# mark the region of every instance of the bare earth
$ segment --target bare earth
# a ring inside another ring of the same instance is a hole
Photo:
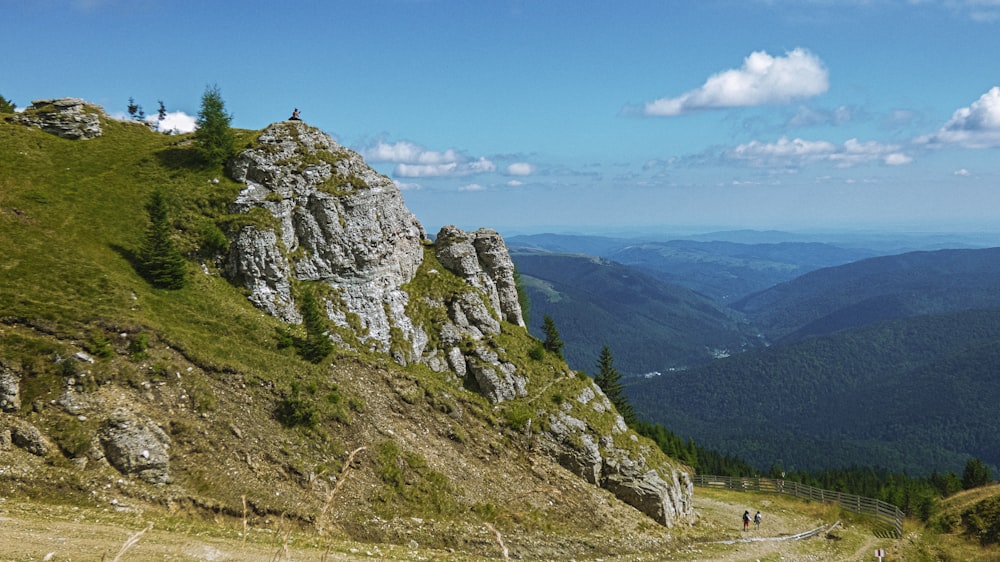
[[[313,534],[247,529],[245,535],[237,530],[206,527],[179,529],[176,521],[171,523],[175,530],[165,531],[138,516],[107,511],[103,512],[3,501],[0,505],[0,561],[194,561],[305,561],[394,560],[475,560],[484,558],[451,551],[426,549],[416,545],[378,545],[331,540],[321,541]],[[667,530],[669,551],[600,558],[595,560],[658,560],[735,562],[748,561],[829,561],[872,560],[875,548],[889,548],[889,540],[876,537],[869,528],[826,519],[823,506],[797,509],[807,504],[784,498],[760,494],[718,493],[696,493],[697,523],[688,527]],[[743,532],[740,518],[744,509],[765,514],[761,529]],[[798,541],[790,537],[819,528],[823,529],[816,536]],[[505,559],[499,541],[493,559]],[[485,528],[478,530],[495,541],[495,533]],[[573,560],[555,553],[551,560]]]

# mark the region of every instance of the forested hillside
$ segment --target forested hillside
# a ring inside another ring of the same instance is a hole
[[[756,345],[756,341],[732,312],[704,297],[682,287],[661,282],[636,270],[611,261],[588,256],[535,252],[515,251],[512,256],[530,300],[529,331],[542,338],[542,322],[545,314],[553,318],[565,341],[564,353],[570,366],[591,373],[604,344],[616,351],[616,366],[625,373],[637,374],[705,363],[717,357],[739,352],[746,347]]]
[[[626,391],[640,418],[661,423],[681,435],[692,436],[701,446],[741,456],[757,466],[766,467],[776,463],[790,469],[821,469],[855,465],[880,466],[913,474],[959,470],[969,456],[979,457],[994,466],[1000,465],[1000,419],[994,414],[1000,391],[1000,309],[982,309],[898,320],[787,345],[751,351],[684,372],[671,372],[650,380],[632,380]]]
[[[916,252],[868,259],[842,266],[817,270],[738,301],[732,306],[741,312],[772,341],[796,341],[806,337],[831,333],[898,318],[978,308],[1000,307],[1000,248],[969,250],[943,250],[931,252]]]

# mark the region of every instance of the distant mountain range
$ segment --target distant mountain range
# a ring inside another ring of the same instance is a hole
[[[1000,307],[1000,248],[973,250],[941,250],[933,252],[915,252],[869,259],[841,266],[815,271],[747,297],[733,304],[733,308],[744,313],[769,339],[795,341],[805,338],[863,326],[886,320],[967,309]]]
[[[1000,248],[913,251],[894,255],[878,255],[884,247],[841,246],[813,241],[742,244],[730,241],[642,241],[588,237],[514,237],[512,255],[532,298],[531,332],[538,334],[542,313],[551,315],[563,334],[570,366],[592,368],[602,341],[611,345],[618,369],[630,376],[627,392],[641,418],[659,423],[707,448],[738,455],[763,468],[775,463],[788,468],[811,469],[873,464],[920,475],[935,470],[960,470],[970,455],[1000,467],[1000,424],[993,413],[1000,394]],[[606,259],[560,253],[586,248],[603,253]],[[613,260],[624,256],[644,266],[640,269]],[[637,377],[656,370],[660,376]],[[753,292],[750,287],[771,284]]]
[[[607,344],[615,355],[617,368],[627,373],[641,373],[701,364],[760,344],[734,312],[704,296],[678,285],[667,284],[637,270],[602,258],[578,255],[530,252],[514,249],[511,254],[531,302],[528,318],[529,331],[539,336],[543,333],[541,327],[545,315],[553,317],[565,343],[564,354],[571,367],[593,373],[602,347]]]

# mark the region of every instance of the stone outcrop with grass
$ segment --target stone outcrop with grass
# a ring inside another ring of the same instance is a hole
[[[101,107],[79,98],[68,98],[61,98],[36,100],[22,113],[16,114],[12,119],[22,124],[38,128],[44,131],[66,139],[81,140],[91,139],[100,136],[103,132],[100,118],[104,113]]]
[[[482,540],[484,524],[496,529],[519,558],[618,555],[670,542],[658,527],[691,520],[691,488],[686,469],[629,428],[589,377],[574,372],[525,331],[511,259],[498,232],[444,227],[431,242],[391,180],[369,168],[360,156],[304,122],[280,122],[260,131],[238,131],[242,150],[225,172],[201,163],[189,135],[169,136],[98,113],[102,135],[86,142],[67,142],[8,120],[0,125],[0,174],[5,180],[0,237],[21,243],[0,246],[0,261],[8,264],[0,293],[6,307],[0,317],[0,494],[199,517],[273,532],[284,521],[358,541],[430,544],[492,557],[493,539]],[[155,189],[167,195],[190,283],[177,290],[158,289],[145,282],[129,259],[146,228],[143,204]],[[335,345],[316,363],[283,345],[307,331],[302,302],[318,303],[325,315],[319,334]],[[61,178],[53,181],[52,154],[58,154]],[[40,252],[57,240],[62,252]]]
[[[250,215],[266,211],[264,224],[249,224],[238,231],[231,243],[226,270],[230,277],[250,291],[250,300],[262,309],[288,322],[300,320],[291,286],[296,282],[318,282],[329,288],[324,299],[329,317],[343,328],[352,330],[358,341],[405,363],[419,356],[426,338],[403,313],[409,297],[400,288],[413,277],[423,258],[422,241],[426,238],[421,225],[405,206],[401,194],[391,180],[368,167],[358,154],[339,145],[328,135],[301,122],[274,123],[258,135],[252,147],[239,153],[229,164],[228,170],[233,179],[247,184],[231,207],[234,212]]]

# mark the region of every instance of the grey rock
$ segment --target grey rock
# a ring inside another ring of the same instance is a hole
[[[9,412],[15,412],[19,410],[21,406],[19,387],[20,383],[20,378],[16,372],[0,362],[0,411]]]
[[[98,434],[105,458],[109,463],[120,472],[127,475],[134,475],[149,483],[156,484],[166,484],[169,480],[169,438],[160,428],[150,421],[144,421],[134,414],[124,409],[118,409],[106,420]]]
[[[53,446],[41,431],[33,425],[25,421],[21,420],[14,423],[11,429],[11,440],[13,444],[37,456],[46,456],[53,448]]]
[[[480,229],[472,233],[468,233],[454,226],[445,226],[439,232],[435,240],[435,255],[444,266],[487,295],[489,304],[495,313],[496,319],[506,321],[524,327],[523,316],[517,296],[514,274],[514,266],[502,237],[493,229]]]
[[[404,313],[410,296],[401,287],[412,279],[423,259],[424,229],[404,205],[400,191],[391,180],[370,168],[358,154],[336,143],[330,136],[304,123],[291,121],[269,125],[258,137],[254,146],[231,159],[228,171],[233,178],[247,185],[231,208],[235,213],[248,213],[259,207],[274,217],[278,229],[245,228],[235,235],[225,270],[228,278],[249,290],[251,302],[266,311],[289,322],[300,321],[290,289],[292,279],[321,282],[335,289],[326,305],[329,316],[337,325],[353,329],[360,323],[358,338],[380,352],[392,353],[395,360],[404,364],[420,358],[429,338]]]
[[[689,516],[693,511],[691,500],[693,492],[693,484],[686,472],[663,467],[658,470],[649,467],[643,458],[631,458],[619,449],[606,456],[604,461],[602,486],[620,499],[644,513],[662,525],[670,526],[680,518]]]
[[[627,433],[627,428],[602,391],[592,382],[574,400],[563,402],[561,411],[548,414],[548,428],[538,436],[541,447],[567,469],[592,483],[599,485],[662,525],[671,526],[677,521],[688,519],[693,515],[693,483],[685,470],[665,460],[655,467],[647,459],[651,451],[642,452],[642,446],[625,448],[616,446],[614,435]],[[584,420],[583,412],[573,413],[579,408],[587,408],[604,416],[615,416],[612,434],[601,434],[589,426]]]
[[[484,347],[478,346],[472,355],[465,358],[467,372],[474,377],[480,388],[480,393],[493,403],[499,403],[527,395],[527,378],[516,375],[516,367],[511,363],[501,361],[497,353]]]
[[[13,120],[28,126],[36,127],[46,132],[66,139],[83,140],[94,138],[102,135],[101,117],[106,116],[102,108],[78,98],[35,99],[30,107],[23,112],[15,115]]]

